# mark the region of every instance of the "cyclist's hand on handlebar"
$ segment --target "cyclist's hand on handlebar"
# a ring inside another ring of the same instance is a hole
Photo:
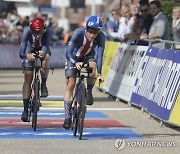
[[[26,56],[27,60],[34,61],[35,59],[35,53],[27,53]]]
[[[77,62],[75,65],[78,70],[81,70],[83,63],[84,62]]]
[[[97,76],[97,80],[99,84],[99,85],[104,82],[104,80],[102,76],[100,75]]]
[[[39,57],[42,58],[44,57],[44,54],[42,50],[39,50]]]

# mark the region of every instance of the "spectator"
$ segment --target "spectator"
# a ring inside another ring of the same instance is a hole
[[[115,24],[115,28],[114,32],[117,32],[119,28],[120,18],[121,20],[122,15],[120,9],[120,8],[116,9],[113,9],[111,13],[113,17]]]
[[[69,40],[70,40],[72,35],[72,31],[67,31],[64,36],[63,40],[62,41],[62,45],[68,45]]]
[[[78,23],[78,24],[79,29],[81,27],[85,27],[85,21],[83,17]]]
[[[130,9],[129,5],[125,5],[127,6],[124,6],[120,9],[122,9],[123,18],[122,16],[119,23],[119,27],[118,32],[110,32],[110,34],[114,39],[118,39],[119,41],[123,42],[127,41],[125,37],[124,36],[125,34],[132,33],[132,29],[134,22],[134,20],[130,20],[131,16]]]
[[[173,18],[172,23],[172,27],[173,33],[174,41],[176,41],[180,42],[180,7],[174,7],[172,13],[172,20]]]
[[[150,14],[149,9],[149,4],[148,0],[146,1],[141,1],[139,2],[140,6],[140,10],[143,22],[143,27],[142,32],[147,35],[149,34],[149,30],[151,25],[153,21],[153,16]]]
[[[168,21],[166,17],[161,11],[161,6],[159,1],[154,1],[150,2],[150,13],[153,17],[154,19],[152,24],[150,28],[149,34],[147,35],[143,34],[141,35],[141,39],[156,39],[169,40],[169,25]],[[162,43],[158,43],[154,41],[153,43],[152,41],[153,46],[156,47],[160,47],[160,48],[162,47]]]
[[[130,7],[130,11],[132,15],[131,19],[129,20],[133,22],[134,22],[132,29],[132,33],[126,34],[124,37],[128,39],[138,39],[140,37],[142,30],[142,24],[143,22],[141,17],[139,13],[139,6],[136,4],[131,4]]]
[[[172,13],[172,17],[173,21],[172,19],[172,25],[173,37],[174,41],[180,42],[180,7],[174,7]],[[175,48],[179,50],[180,49],[180,45],[176,45]]]
[[[101,17],[102,21],[102,31],[103,31],[105,35],[107,40],[109,40],[110,39],[109,34],[109,29],[113,29],[111,30],[115,32],[117,30],[117,26],[114,21],[111,21],[108,16],[107,14],[103,14]]]

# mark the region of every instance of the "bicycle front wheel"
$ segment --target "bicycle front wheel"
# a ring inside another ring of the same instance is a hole
[[[31,115],[33,106],[33,99],[31,95],[29,102],[28,103],[28,122],[30,122]]]
[[[39,94],[39,87],[40,85],[39,80],[36,80],[34,86],[34,92],[35,94],[33,100],[33,109],[32,124],[33,130],[36,131],[37,123],[37,116],[38,108]]]
[[[74,106],[73,113],[73,134],[75,137],[77,133],[78,123],[78,119],[77,106]]]
[[[86,108],[86,89],[84,85],[85,84],[82,84],[79,89],[79,100],[80,100],[79,104],[78,119],[78,128],[79,140],[83,139],[82,138],[84,123]]]

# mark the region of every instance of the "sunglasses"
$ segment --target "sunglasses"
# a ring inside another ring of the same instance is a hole
[[[98,34],[100,31],[100,29],[95,29],[89,28],[88,27],[87,32],[95,34]]]
[[[143,12],[147,12],[149,10],[147,9],[144,9],[139,11]]]
[[[42,30],[38,31],[32,30],[32,33],[36,35],[38,34],[42,34],[45,33],[46,30]]]

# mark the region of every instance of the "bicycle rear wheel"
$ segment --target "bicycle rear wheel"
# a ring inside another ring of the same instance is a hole
[[[28,104],[28,122],[30,122],[31,115],[32,111],[32,107],[33,101],[32,100],[32,96],[31,96],[29,101]]]
[[[34,86],[34,92],[35,94],[33,100],[33,109],[32,124],[33,130],[36,131],[37,125],[37,118],[38,106],[39,102],[38,104],[39,98],[39,91],[40,81],[38,80],[36,80]]]
[[[83,131],[84,121],[86,109],[86,89],[84,85],[85,84],[82,84],[79,89],[79,99],[80,97],[79,101],[80,100],[79,104],[78,119],[78,130],[79,140],[83,139],[82,138]]]

